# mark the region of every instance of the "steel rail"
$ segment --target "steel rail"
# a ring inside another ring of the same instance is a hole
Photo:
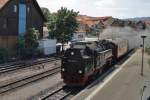
[[[55,67],[57,68],[54,68],[50,70],[40,73],[39,73],[35,75],[20,79],[14,82],[6,84],[2,86],[0,86],[0,94],[3,94],[4,93],[12,90],[26,85],[34,82],[45,78],[51,76],[60,72],[61,68],[59,67]]]
[[[32,66],[41,64],[50,62],[59,60],[57,59],[45,59],[41,61],[36,61],[32,63],[27,63],[23,62],[18,64],[5,66],[1,67],[0,68],[0,74],[3,73],[4,73],[17,70],[27,68]]]

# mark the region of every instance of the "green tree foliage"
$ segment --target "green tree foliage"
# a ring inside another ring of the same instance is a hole
[[[66,42],[69,42],[67,41],[71,40],[72,37],[74,32],[77,30],[78,26],[78,22],[76,21],[76,17],[78,14],[78,12],[74,12],[73,10],[68,10],[67,8],[63,8],[63,6],[61,9],[57,11],[57,12],[54,16],[54,18],[52,22],[53,22],[53,27],[51,24],[49,27],[50,31],[51,29],[50,34],[50,36],[57,39],[57,40],[63,44]]]
[[[148,63],[150,66],[150,59],[148,59]]]
[[[41,7],[43,8],[41,8],[44,15],[47,20],[47,24],[50,25],[48,24],[53,24],[53,23],[55,20],[56,14],[54,13],[50,13],[49,9],[45,8]]]
[[[8,59],[8,51],[6,49],[2,48],[0,48],[0,63],[3,63],[7,61]]]
[[[147,46],[145,49],[145,50],[150,56],[150,46]]]
[[[41,8],[43,13],[47,20],[47,23],[46,24],[48,27],[50,35],[49,38],[53,38],[51,39],[55,38],[54,34],[55,28],[56,17],[56,13],[50,13],[50,11],[46,8],[42,8],[44,7]]]
[[[26,48],[33,48],[34,49],[38,47],[38,33],[34,28],[30,28],[32,29],[29,29],[27,34],[25,36],[25,44]]]
[[[150,54],[150,45],[147,45],[145,49],[145,51],[149,56]],[[150,57],[148,60],[148,64],[150,65]]]
[[[55,36],[56,28],[56,16],[57,18],[56,13],[52,13],[50,18],[47,24],[48,24],[49,36],[49,38],[53,39],[57,36]]]
[[[28,30],[27,34],[23,37],[19,37],[18,40],[18,53],[20,57],[24,59],[28,57],[29,58],[33,57],[35,55],[38,45],[38,35],[39,35],[37,31],[33,28],[32,28]]]
[[[49,10],[49,9],[42,7],[41,9],[45,17],[48,21],[51,19],[51,14]]]
[[[25,39],[24,38],[20,36],[19,38],[18,36],[18,45],[17,43],[18,51],[18,55],[20,56],[24,55],[25,49]]]

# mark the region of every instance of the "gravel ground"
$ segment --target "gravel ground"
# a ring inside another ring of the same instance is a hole
[[[0,100],[26,100],[32,96],[36,95],[42,91],[48,88],[50,88],[54,86],[56,84],[60,82],[62,82],[60,74],[57,74],[51,77],[46,78],[42,80],[35,82],[31,84],[26,85],[25,87],[21,87],[10,92],[6,94],[0,95]]]
[[[56,66],[59,66],[60,65],[60,61],[59,61],[55,63],[51,62],[45,64],[43,69],[43,67],[40,66],[42,65],[36,65],[29,68],[28,68],[17,70],[13,72],[2,74],[0,76],[0,86],[1,86],[7,83],[16,81],[17,80],[21,78],[23,78],[29,76],[34,75],[38,73],[40,73],[53,68]]]

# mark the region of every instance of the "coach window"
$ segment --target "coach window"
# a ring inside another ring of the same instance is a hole
[[[97,58],[97,66],[101,65],[100,64],[100,54]]]

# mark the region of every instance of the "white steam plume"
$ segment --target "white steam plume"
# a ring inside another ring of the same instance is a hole
[[[130,42],[132,42],[134,46],[138,47],[142,44],[142,40],[140,36],[143,34],[147,36],[148,36],[145,40],[146,45],[150,45],[150,29],[142,30],[143,31],[136,30],[132,28],[128,27],[109,27],[106,29],[102,31],[104,32],[100,33],[100,38],[103,39],[111,39],[120,38],[124,38],[130,40]]]

